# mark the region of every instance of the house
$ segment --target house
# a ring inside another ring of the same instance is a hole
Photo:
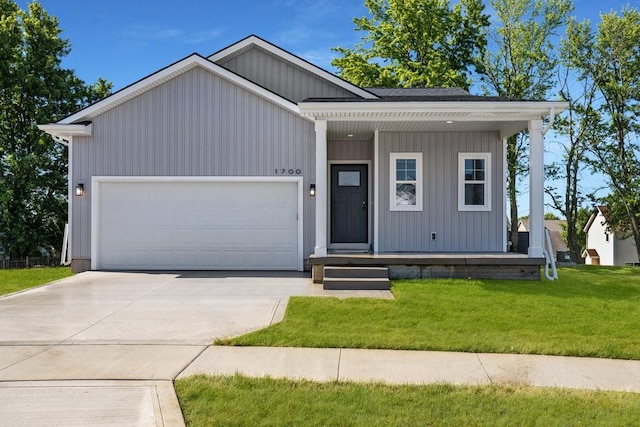
[[[566,243],[562,237],[563,226],[566,226],[566,221],[562,220],[558,220],[544,219],[544,228],[549,231],[550,242],[552,248],[552,252],[551,256],[556,257],[556,261],[562,262],[564,259],[557,259],[558,253],[565,253],[569,251]],[[519,233],[526,233],[526,237],[528,240],[529,226],[529,219],[527,218],[519,221],[518,228]]]
[[[513,265],[514,274],[538,277],[543,262],[543,117],[551,117],[568,107],[564,102],[530,101],[474,96],[461,89],[365,89],[352,84],[256,36],[250,36],[205,58],[195,53],[58,122],[39,127],[69,148],[69,258],[74,271],[111,269],[178,270],[302,270],[312,267],[316,281],[322,276],[322,266],[333,264],[394,264],[408,275],[436,274],[443,269],[465,277],[481,276],[486,268]],[[527,256],[507,254],[505,186],[506,138],[524,129],[530,134],[531,244]]]
[[[632,238],[625,238],[624,234],[619,231],[611,230],[608,224],[608,211],[607,206],[597,206],[595,211],[589,219],[584,229],[587,237],[586,248],[582,255],[585,260],[585,264],[619,266],[631,263],[635,264],[639,262],[635,245]]]

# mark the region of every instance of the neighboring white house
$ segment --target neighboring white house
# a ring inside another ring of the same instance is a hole
[[[610,230],[608,223],[607,210],[607,206],[597,206],[596,210],[591,216],[584,230],[587,236],[586,241],[586,249],[582,255],[585,260],[585,264],[598,265],[622,265],[639,262],[635,245],[632,238],[623,238],[622,233]]]
[[[337,262],[332,255],[343,251],[370,252],[365,262],[378,265],[394,262],[412,266],[423,263],[421,274],[435,274],[430,266],[450,262],[444,270],[469,278],[492,263],[501,273],[510,262],[516,275],[528,267],[535,279],[543,262],[543,150],[545,122],[568,107],[567,103],[475,96],[456,88],[360,88],[258,37],[250,36],[207,57],[193,54],[64,119],[39,127],[69,148],[69,259],[74,270],[296,270]],[[506,138],[525,130],[529,133],[531,236],[527,257],[507,253],[505,188]],[[382,254],[398,255],[383,261]]]

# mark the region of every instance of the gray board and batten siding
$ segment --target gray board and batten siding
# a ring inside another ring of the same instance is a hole
[[[354,94],[328,81],[257,46],[252,46],[215,62],[217,64],[293,102],[297,103],[310,98],[355,98]]]
[[[379,179],[381,190],[379,194],[379,252],[504,252],[503,234],[504,220],[503,179],[502,175],[503,155],[502,142],[497,132],[379,132]],[[406,211],[389,211],[390,157],[391,152],[423,152],[423,210],[418,212]],[[458,211],[458,156],[460,152],[491,153],[491,210],[484,212]],[[431,240],[432,232],[436,232],[436,240]]]
[[[91,258],[91,176],[281,176],[281,171],[299,170],[304,179],[304,188],[308,188],[315,176],[315,137],[314,124],[200,67],[196,67],[96,117],[93,121],[93,136],[74,138],[72,148],[73,166],[71,183],[84,182],[88,194],[84,197],[73,197],[72,257],[79,260]],[[307,191],[303,196],[304,228],[303,233],[305,258],[313,251],[315,207]]]

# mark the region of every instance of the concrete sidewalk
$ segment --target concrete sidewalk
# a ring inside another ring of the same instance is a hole
[[[393,384],[421,384],[440,383],[476,385],[497,384],[615,391],[640,392],[640,361],[532,355],[379,350],[249,347],[227,347],[211,346],[177,377],[182,378],[197,374],[222,375],[232,375],[238,373],[248,376],[333,381],[383,382]]]

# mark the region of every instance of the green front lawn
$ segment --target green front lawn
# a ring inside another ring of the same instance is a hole
[[[175,381],[176,391],[188,426],[235,425],[376,426],[449,425],[453,426],[480,425],[537,425],[542,426],[597,425],[617,426],[636,425],[640,411],[640,394],[518,387],[429,385],[423,386],[395,386],[375,384],[297,382],[285,380],[263,379],[251,379],[239,376],[231,377],[212,377],[199,376]]]
[[[0,270],[0,296],[38,286],[73,275],[69,267],[52,267],[50,268],[13,269]]]
[[[640,340],[638,336],[640,313],[640,269],[583,266],[579,268],[564,268],[559,271],[560,280],[553,282],[474,280],[414,280],[394,281],[392,290],[397,300],[351,299],[296,297],[291,299],[283,322],[247,335],[218,342],[232,345],[401,349],[565,355],[633,359],[640,359]]]

